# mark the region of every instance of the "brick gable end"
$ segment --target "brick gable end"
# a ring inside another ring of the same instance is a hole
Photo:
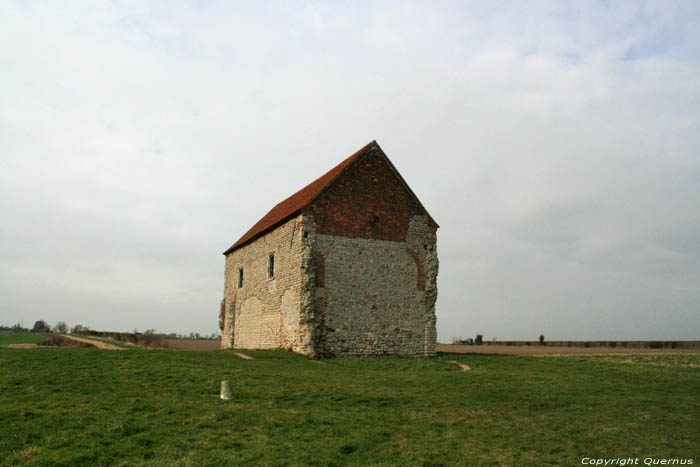
[[[307,212],[313,215],[317,233],[352,238],[363,238],[377,240],[404,241],[410,221],[415,215],[424,215],[424,210],[408,191],[403,182],[396,174],[383,154],[379,151],[371,151],[345,171],[329,190],[307,207]]]

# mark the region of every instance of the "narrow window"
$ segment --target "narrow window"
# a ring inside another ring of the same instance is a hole
[[[269,256],[268,271],[268,279],[274,279],[274,254],[270,254]]]
[[[243,286],[243,268],[239,268],[238,271],[238,287],[240,290]]]

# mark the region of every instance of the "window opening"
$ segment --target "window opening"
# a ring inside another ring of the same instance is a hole
[[[274,254],[270,254],[269,256],[268,271],[268,279],[274,279]]]

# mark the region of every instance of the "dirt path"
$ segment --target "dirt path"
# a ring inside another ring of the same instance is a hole
[[[466,372],[471,370],[471,368],[467,365],[457,361],[447,361],[447,363],[455,364],[461,367],[462,371]]]
[[[93,346],[99,349],[106,350],[125,350],[124,348],[120,347],[107,343],[74,336],[68,335],[64,335],[64,337],[75,341],[85,343]]]

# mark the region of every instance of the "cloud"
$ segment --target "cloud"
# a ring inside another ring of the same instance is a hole
[[[480,333],[501,338],[647,338],[696,339],[700,323],[700,216],[696,207],[700,194],[700,37],[700,8],[692,2],[609,4],[605,3],[493,2],[467,5],[462,2],[331,4],[115,3],[60,6],[16,2],[0,6],[0,218],[0,265],[1,321],[63,320],[103,328],[214,332],[223,283],[223,251],[272,206],[371,140],[376,138],[440,225],[438,327],[440,340]]]

